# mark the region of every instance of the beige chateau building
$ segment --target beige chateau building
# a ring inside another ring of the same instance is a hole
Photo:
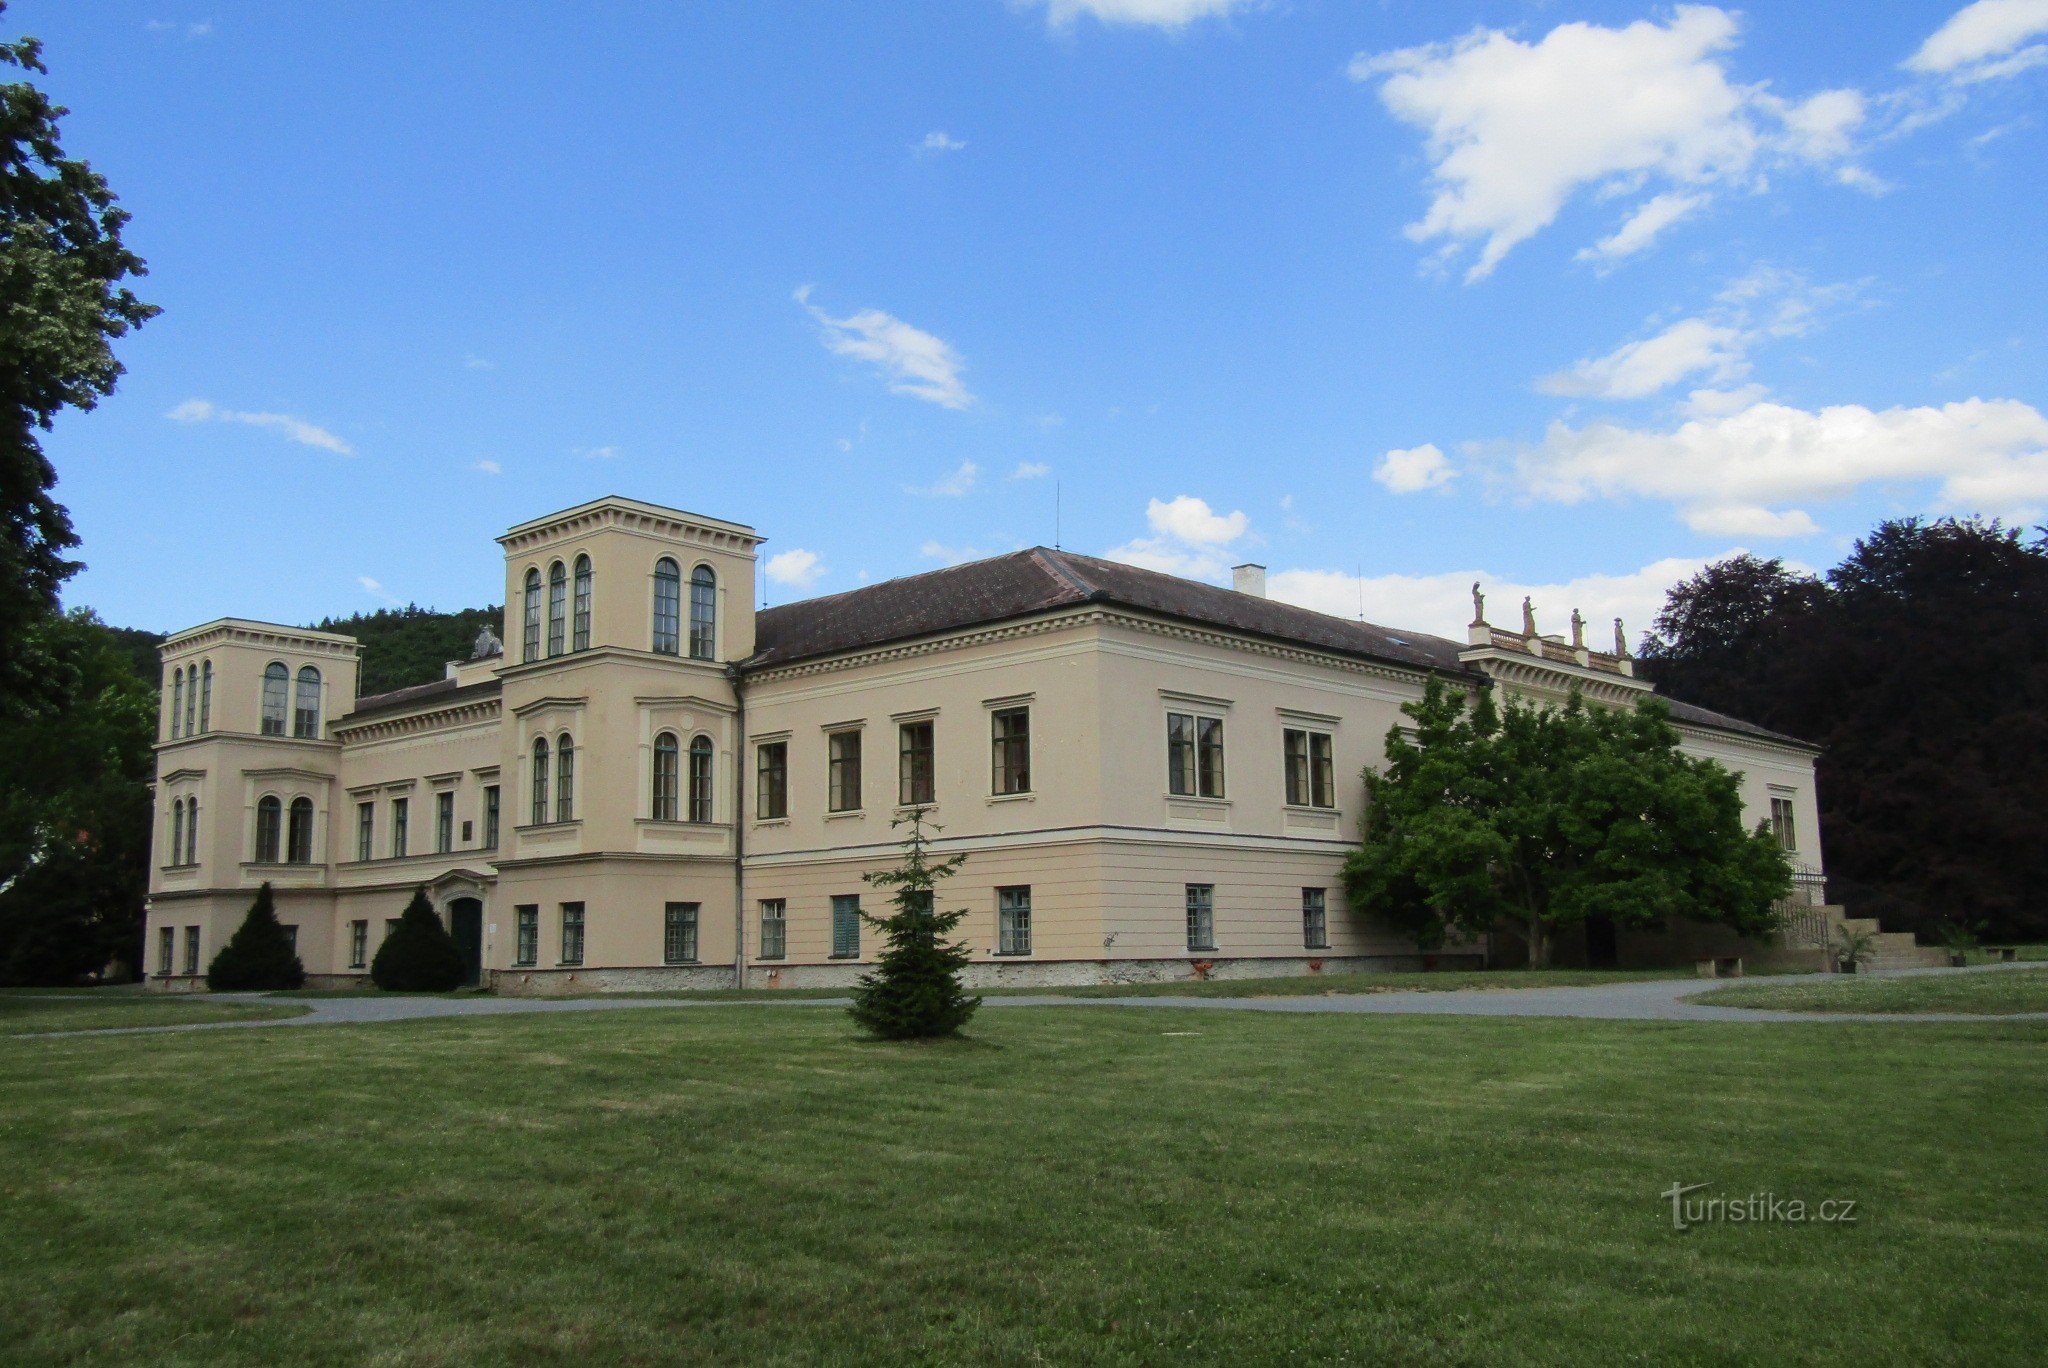
[[[431,684],[359,698],[357,641],[338,635],[229,617],[167,640],[147,963],[159,987],[194,987],[267,880],[315,983],[356,980],[415,888],[424,885],[482,981],[511,992],[847,984],[879,947],[856,909],[880,907],[861,875],[893,863],[899,813],[928,805],[943,849],[970,857],[941,900],[971,909],[962,926],[978,982],[1023,984],[1413,966],[1414,943],[1344,904],[1338,870],[1359,826],[1363,768],[1383,762],[1383,738],[1433,675],[1559,701],[1572,690],[1620,704],[1646,691],[1618,639],[1615,651],[1475,621],[1465,643],[1340,619],[1266,599],[1261,567],[1241,566],[1232,590],[1043,547],[757,611],[756,532],[743,525],[612,496],[514,527],[504,535],[505,632]],[[1751,821],[1769,821],[1813,878],[1819,875],[1813,749],[1738,720],[1674,703],[1687,749],[1739,771]]]

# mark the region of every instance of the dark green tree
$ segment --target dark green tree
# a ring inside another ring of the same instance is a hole
[[[497,632],[502,626],[502,610],[497,607],[445,611],[410,606],[342,617],[331,617],[314,624],[318,629],[354,636],[363,647],[358,693],[367,696],[443,679],[446,662],[470,659],[478,631],[486,626]]]
[[[958,1034],[982,1001],[965,993],[959,973],[970,961],[969,951],[947,939],[967,910],[936,911],[936,886],[965,864],[965,855],[936,860],[931,857],[926,824],[927,809],[918,806],[898,818],[892,825],[909,827],[898,866],[864,876],[869,885],[889,890],[894,911],[887,917],[861,916],[883,933],[887,944],[874,969],[860,979],[849,1014],[864,1029],[882,1039],[914,1039]]]
[[[86,162],[65,155],[58,126],[66,111],[29,80],[0,83],[0,302],[0,493],[0,706],[41,681],[26,652],[29,625],[56,609],[58,586],[78,568],[64,554],[78,543],[65,509],[51,496],[56,476],[38,437],[64,408],[87,410],[112,391],[123,369],[113,356],[112,342],[158,313],[122,283],[146,273],[145,262],[122,243],[121,231],[128,219],[105,182]],[[46,74],[37,39],[0,42],[0,64],[34,76]]]
[[[381,990],[400,992],[447,992],[461,986],[467,973],[463,955],[430,903],[423,886],[415,890],[396,927],[388,934],[371,962],[371,978]]]
[[[276,914],[271,884],[263,882],[244,922],[214,958],[205,975],[210,991],[273,991],[301,988],[305,981],[305,970]]]
[[[1352,907],[1393,920],[1430,948],[1453,936],[1477,939],[1502,920],[1522,927],[1534,966],[1546,964],[1557,931],[1598,919],[1618,926],[1657,927],[1674,917],[1727,924],[1749,935],[1770,929],[1773,902],[1790,892],[1790,865],[1767,830],[1745,831],[1736,777],[1714,763],[1685,756],[1663,703],[1648,698],[1631,710],[1589,706],[1576,694],[1558,708],[1515,702],[1500,709],[1488,688],[1474,698],[1434,680],[1423,699],[1403,707],[1415,726],[1389,731],[1386,772],[1366,772],[1367,820],[1361,847],[1347,858],[1343,878]]]

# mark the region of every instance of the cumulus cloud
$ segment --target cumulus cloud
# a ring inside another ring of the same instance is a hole
[[[1227,571],[1226,548],[1246,535],[1250,521],[1242,510],[1218,515],[1204,499],[1182,494],[1170,500],[1150,499],[1147,508],[1147,522],[1153,536],[1135,539],[1105,553],[1108,559],[1190,578],[1218,579]]]
[[[1044,463],[1024,461],[1018,464],[1008,477],[1014,480],[1026,480],[1043,478],[1051,473],[1051,467]]]
[[[1373,472],[1373,478],[1394,493],[1407,494],[1442,487],[1456,477],[1457,472],[1442,451],[1432,442],[1410,449],[1393,449],[1385,453]]]
[[[968,460],[962,462],[955,470],[930,486],[906,486],[906,492],[929,498],[959,498],[970,492],[975,487],[981,470],[975,462]]]
[[[180,404],[166,415],[170,420],[186,423],[216,422],[242,424],[276,432],[293,442],[326,450],[342,456],[353,456],[355,452],[348,442],[330,431],[288,414],[243,411],[221,408],[208,401],[195,398]]]
[[[1816,535],[1822,530],[1807,513],[1799,509],[1777,512],[1763,508],[1723,507],[1691,510],[1683,519],[1692,530],[1707,534],[1762,539],[1800,537]]]
[[[766,563],[765,572],[769,579],[779,584],[802,588],[815,584],[825,574],[825,567],[817,554],[805,549],[793,548],[771,556]]]
[[[372,597],[390,606],[400,606],[401,600],[389,593],[381,582],[371,576],[358,576],[357,581],[360,587]]]
[[[963,150],[967,145],[966,140],[957,139],[942,130],[935,130],[929,133],[912,149],[921,155],[935,155]]]
[[[1648,194],[1633,207],[1621,228],[1592,251],[1596,258],[1615,259],[1640,250],[1670,225],[1701,207],[1706,189],[1719,184],[1757,186],[1764,161],[1840,155],[1861,115],[1861,96],[1833,90],[1796,104],[1729,80],[1720,59],[1737,43],[1737,17],[1713,6],[1683,5],[1665,22],[1639,21],[1618,29],[1580,22],[1562,24],[1534,43],[1485,27],[1455,41],[1354,58],[1349,73],[1360,82],[1378,82],[1380,98],[1392,116],[1423,131],[1435,192],[1426,214],[1406,231],[1414,241],[1442,243],[1441,260],[1477,245],[1466,280],[1483,279],[1516,246],[1552,223],[1570,200],[1587,190],[1610,196]]]
[[[891,391],[960,411],[977,402],[960,377],[965,363],[946,342],[879,309],[865,309],[839,319],[810,303],[811,286],[796,289],[794,297],[820,325],[824,342],[830,352],[871,364],[883,373]]]
[[[473,463],[471,468],[477,472],[493,476],[502,475],[502,467],[500,463],[494,460],[486,459],[481,459]]]
[[[1175,31],[1199,19],[1226,16],[1235,10],[1249,7],[1250,0],[1038,0],[1047,8],[1049,24],[1064,28],[1085,14],[1102,23],[1148,26]]]
[[[1746,370],[1744,334],[1737,328],[1690,317],[1673,324],[1652,337],[1627,343],[1607,355],[1578,361],[1571,369],[1546,376],[1537,383],[1542,392],[1563,396],[1630,400],[1654,394],[1686,378],[1706,373],[1719,382],[1737,378]]]
[[[1907,59],[1903,66],[1920,74],[1937,75],[1965,83],[2010,76],[2048,61],[2048,45],[2032,41],[2048,35],[2048,0],[1977,0],[1956,12]]]

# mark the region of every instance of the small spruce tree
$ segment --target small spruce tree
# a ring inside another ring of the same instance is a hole
[[[850,1014],[860,1027],[882,1039],[913,1039],[957,1034],[981,1003],[980,997],[966,995],[958,975],[970,959],[967,949],[946,939],[967,911],[938,912],[935,885],[960,869],[965,855],[934,861],[927,852],[930,838],[925,822],[927,809],[918,806],[891,824],[910,827],[897,867],[864,876],[869,884],[890,890],[895,911],[887,917],[861,916],[884,934],[887,944],[874,970],[860,979]]]
[[[463,955],[433,909],[423,887],[419,887],[407,905],[398,924],[388,933],[371,963],[371,977],[378,987],[387,991],[414,992],[446,992],[462,985],[466,971]]]
[[[277,917],[271,884],[266,881],[261,886],[245,921],[213,959],[206,974],[210,991],[270,991],[302,988],[306,973]]]

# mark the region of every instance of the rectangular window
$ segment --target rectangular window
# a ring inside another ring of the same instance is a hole
[[[188,926],[185,932],[185,972],[189,977],[200,974],[201,928],[197,926]]]
[[[566,965],[581,965],[584,958],[585,905],[581,902],[569,902],[561,904],[561,964]]]
[[[1287,729],[1283,732],[1285,760],[1286,800],[1289,805],[1323,808],[1334,808],[1333,742],[1329,734],[1298,729]]]
[[[1027,886],[998,888],[998,953],[1004,955],[1029,955],[1031,951],[1031,889]]]
[[[836,895],[831,898],[832,918],[832,958],[857,958],[860,952],[860,900],[858,895]]]
[[[1770,800],[1771,827],[1782,848],[1788,852],[1796,851],[1796,829],[1794,804],[1791,798],[1773,796]]]
[[[356,858],[360,861],[368,861],[374,857],[374,835],[375,805],[374,801],[358,802],[357,809],[357,849]]]
[[[1310,949],[1327,949],[1329,945],[1327,930],[1326,909],[1326,890],[1322,888],[1303,888],[1302,893],[1302,908],[1304,947]]]
[[[515,908],[516,930],[515,963],[520,966],[533,966],[538,962],[539,905],[522,905]]]
[[[903,723],[899,729],[899,805],[928,805],[935,801],[934,746],[934,724],[928,720]]]
[[[297,952],[298,930],[297,924],[283,924],[281,929],[285,932],[288,948],[295,956]]]
[[[787,742],[778,741],[760,744],[757,749],[757,819],[781,819],[787,817]]]
[[[168,926],[160,928],[159,937],[159,973],[169,976],[175,973],[175,946],[176,928]]]
[[[392,831],[391,854],[394,858],[403,857],[408,853],[409,798],[395,798],[392,804]]]
[[[760,936],[759,959],[783,959],[786,954],[786,902],[780,899],[760,901]]]
[[[365,920],[352,920],[350,924],[350,967],[354,969],[364,969],[367,964],[369,922]]]
[[[698,926],[699,904],[672,902],[665,904],[664,951],[664,963],[671,965],[695,963],[698,959]]]
[[[861,750],[862,734],[858,730],[830,733],[828,740],[828,810],[834,812],[858,811],[861,807]]]
[[[382,940],[388,940],[390,936],[399,926],[401,919],[396,917],[385,918]]]
[[[1017,707],[996,710],[991,714],[992,732],[992,792],[999,795],[1025,793],[1031,791],[1029,728],[1029,708]]]
[[[1220,799],[1225,796],[1224,773],[1223,724],[1220,718],[1183,713],[1169,713],[1167,717],[1168,743],[1169,793],[1178,796],[1195,796]]]
[[[454,849],[455,796],[451,790],[436,794],[436,849],[438,853],[448,853]]]
[[[1190,884],[1185,887],[1187,946],[1189,951],[1215,951],[1213,901],[1213,884]]]
[[[484,849],[494,849],[499,845],[500,825],[500,787],[494,784],[484,787]]]

